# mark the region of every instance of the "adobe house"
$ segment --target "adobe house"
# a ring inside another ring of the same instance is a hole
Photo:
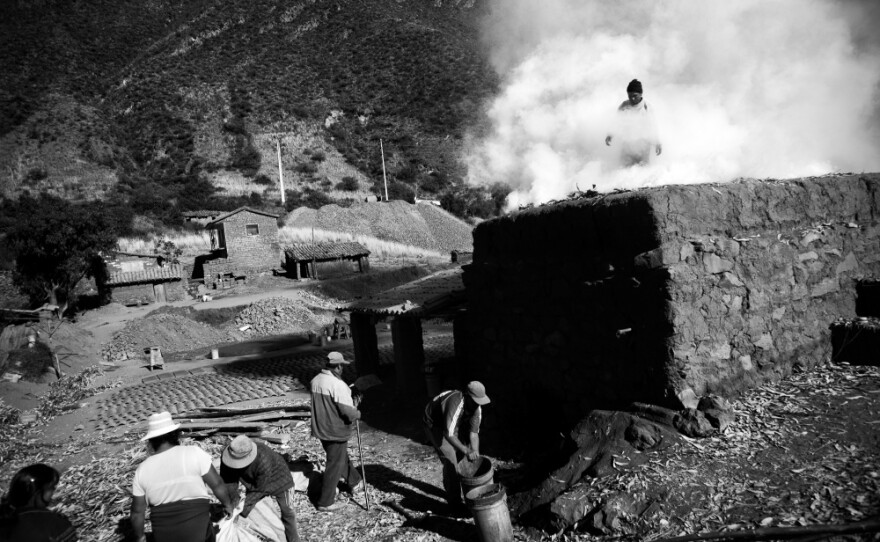
[[[856,316],[856,281],[880,274],[880,174],[830,176],[782,181],[743,181],[720,184],[666,186],[571,200],[518,212],[480,223],[474,231],[474,261],[464,267],[467,307],[466,323],[456,338],[468,358],[468,368],[490,388],[499,420],[520,424],[538,420],[548,432],[567,431],[592,408],[620,409],[636,401],[680,408],[685,398],[713,394],[730,397],[745,389],[788,375],[795,366],[809,368],[831,357],[830,324],[839,316]]]
[[[375,374],[379,367],[379,354],[376,324],[390,319],[395,365],[395,376],[398,391],[412,398],[424,399],[426,391],[425,360],[422,326],[422,319],[441,318],[453,321],[454,334],[459,323],[458,317],[464,302],[464,289],[461,267],[441,271],[385,291],[365,299],[354,301],[338,310],[349,313],[357,375]],[[458,353],[458,344],[456,340],[456,361],[463,359]],[[460,369],[456,366],[451,369],[457,373]]]
[[[198,259],[202,267],[206,287],[223,287],[236,280],[244,280],[249,276],[267,272],[280,267],[282,263],[281,249],[278,239],[278,215],[245,207],[241,207],[233,211],[224,214],[205,225],[211,234],[212,251],[210,255]]]
[[[362,245],[356,242],[323,242],[319,243],[296,243],[284,248],[286,260],[285,267],[288,274],[293,276],[297,279],[306,278],[318,278],[318,263],[344,261],[348,260],[355,263],[358,271],[362,273],[369,270],[369,259],[370,251]]]
[[[109,294],[110,301],[126,305],[136,305],[179,301],[187,298],[183,278],[183,266],[178,263],[166,263],[161,256],[153,254],[144,254],[121,252],[116,252],[105,259],[107,275],[100,287]]]

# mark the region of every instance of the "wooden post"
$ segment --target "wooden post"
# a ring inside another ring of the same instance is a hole
[[[293,260],[293,265],[295,269],[295,277],[297,280],[301,279],[301,272],[300,268],[301,264],[298,260]]]
[[[352,312],[350,319],[350,329],[353,342],[356,370],[359,376],[378,373],[379,365],[378,342],[375,325],[376,323],[374,317],[366,313]]]
[[[391,322],[394,353],[396,380],[398,393],[409,397],[422,399],[425,394],[425,380],[423,372],[424,366],[424,352],[421,319],[409,317],[397,317]]]
[[[279,175],[279,179],[281,198],[281,203],[283,207],[285,204],[285,193],[284,184],[282,163],[280,143],[281,140],[280,137],[276,140],[277,154]]]
[[[384,185],[385,193],[385,201],[388,202],[388,196],[387,181],[385,165],[384,156],[384,151],[382,139],[380,139],[380,149],[382,162],[383,176]]]

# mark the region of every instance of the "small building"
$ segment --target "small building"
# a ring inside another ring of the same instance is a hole
[[[186,223],[194,223],[204,225],[206,225],[225,213],[221,211],[207,210],[198,210],[196,211],[187,211],[181,213]]]
[[[107,275],[100,288],[107,292],[111,301],[125,305],[135,305],[170,302],[187,299],[183,278],[183,266],[178,263],[166,263],[161,256],[154,254],[144,254],[117,252],[105,260]]]
[[[247,276],[268,272],[280,267],[282,262],[280,245],[278,239],[278,215],[245,207],[241,207],[218,217],[205,225],[211,234],[212,251],[210,255],[199,259],[206,287],[222,287],[236,280],[245,280]]]
[[[369,259],[370,251],[362,245],[356,242],[323,242],[319,243],[298,243],[285,247],[286,267],[288,274],[298,279],[303,278],[318,278],[318,264],[323,262],[338,261],[351,261],[356,263],[358,271],[363,273],[369,269]]]

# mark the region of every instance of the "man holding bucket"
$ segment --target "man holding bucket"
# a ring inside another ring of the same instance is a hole
[[[457,468],[459,458],[467,457],[472,462],[480,458],[479,441],[479,431],[482,415],[481,406],[490,403],[483,384],[477,381],[471,381],[464,390],[451,390],[440,393],[429,402],[425,409],[424,422],[426,433],[437,453],[443,466],[443,484],[448,502],[453,509],[461,510],[463,508],[460,483]],[[469,434],[467,447],[459,438],[459,430],[466,427]]]

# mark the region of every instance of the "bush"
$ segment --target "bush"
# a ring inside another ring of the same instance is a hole
[[[295,166],[294,170],[299,173],[303,174],[307,174],[311,175],[317,172],[317,166],[311,163],[306,162],[304,163],[299,163]]]
[[[256,184],[268,186],[273,186],[275,183],[275,181],[264,174],[259,174],[252,180]]]
[[[41,167],[35,167],[28,170],[24,178],[24,182],[29,182],[31,183],[46,179],[48,177],[48,173],[46,169]]]
[[[311,155],[310,159],[313,161],[318,162],[322,162],[326,160],[326,158],[325,154],[321,151],[316,151]]]
[[[349,191],[354,191],[358,190],[359,184],[355,178],[351,176],[346,176],[341,179],[341,181],[336,185],[336,189],[340,190]]]

